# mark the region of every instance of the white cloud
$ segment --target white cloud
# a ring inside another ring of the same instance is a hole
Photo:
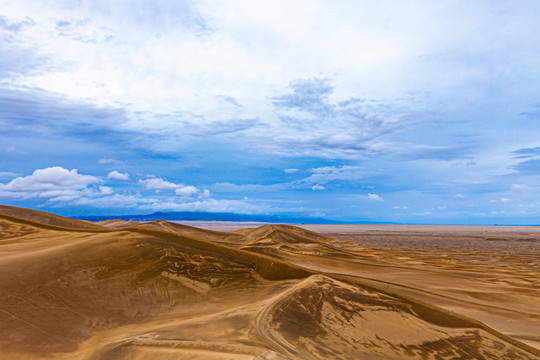
[[[103,195],[109,195],[113,193],[113,189],[111,187],[105,186],[99,186],[100,194]]]
[[[262,207],[258,205],[254,205],[241,200],[225,200],[207,199],[198,201],[179,203],[175,202],[157,201],[153,203],[144,204],[138,207],[141,209],[145,209],[155,211],[197,211],[220,212],[228,212],[244,214],[248,214],[259,213],[264,211],[265,213],[272,212],[272,209]]]
[[[478,39],[487,33],[482,22],[473,19],[493,16],[473,5],[454,7],[424,3],[420,12],[417,5],[382,6],[360,2],[336,4],[325,2],[258,2],[254,4],[242,2],[211,3],[203,2],[164,2],[158,7],[132,6],[122,2],[100,6],[91,1],[83,1],[75,5],[52,5],[45,1],[29,2],[21,0],[4,6],[3,14],[18,21],[31,17],[36,25],[21,30],[16,40],[33,51],[37,59],[46,58],[47,70],[17,74],[11,81],[25,86],[36,87],[71,98],[90,99],[100,105],[123,106],[129,120],[117,125],[125,129],[173,135],[195,123],[203,127],[236,118],[264,118],[267,126],[252,130],[248,137],[258,143],[267,138],[264,145],[276,152],[311,152],[320,156],[349,158],[364,150],[370,140],[402,127],[419,118],[417,109],[425,109],[419,94],[442,89],[450,92],[479,72],[463,70],[462,54],[456,54],[455,43],[461,43],[463,49],[478,49]],[[299,79],[308,79],[319,74],[337,74],[332,81],[334,88],[320,108],[324,113],[316,116],[301,109],[292,109],[294,122],[289,122],[274,114],[268,99],[285,94],[288,85]],[[376,100],[358,106],[345,104],[351,96],[365,97],[367,93]],[[441,54],[449,55],[443,66],[456,66],[455,71],[442,72],[434,63]],[[412,89],[417,94],[395,106],[389,106]],[[119,163],[116,159],[103,158],[100,164]],[[366,21],[358,21],[359,14],[371,14]],[[462,32],[457,24],[471,20]],[[271,57],[277,47],[284,56]],[[412,80],[422,79],[417,90]],[[297,127],[306,127],[309,131],[299,133]],[[519,45],[536,44],[532,39]],[[449,78],[446,73],[459,74]],[[230,103],[243,104],[241,108]]]
[[[500,199],[500,201],[505,203],[513,201],[511,199],[503,197],[503,198]]]
[[[89,175],[79,174],[76,169],[70,170],[58,166],[54,167],[36,170],[30,176],[18,177],[6,184],[0,183],[0,197],[23,199],[29,198],[44,199],[50,204],[57,205],[87,206],[97,208],[130,208],[142,210],[200,211],[246,213],[270,213],[278,210],[248,203],[247,198],[243,200],[213,199],[209,190],[199,191],[196,187],[172,183],[159,178],[151,178],[139,181],[151,190],[174,190],[179,197],[147,197],[140,194],[136,195],[114,194],[113,187],[100,185],[96,186],[91,185],[102,183],[102,179]],[[190,201],[189,197],[198,193],[201,199],[196,201]]]
[[[511,188],[515,190],[524,190],[528,189],[527,185],[523,184],[512,184]]]
[[[148,178],[150,179],[139,180],[139,184],[144,184],[147,189],[151,190],[152,189],[157,191],[155,192],[160,192],[160,190],[174,190],[176,194],[181,196],[188,197],[193,195],[199,193],[199,189],[194,186],[174,183],[164,180],[160,178]]]
[[[363,178],[366,174],[365,168],[358,166],[325,166],[311,169],[312,175],[304,179],[300,180],[300,182],[305,183],[326,183],[331,181],[340,180],[358,180]]]
[[[153,198],[143,197],[138,195],[111,194],[104,196],[88,196],[72,199],[68,203],[78,206],[89,206],[97,208],[138,208],[146,204],[159,202],[159,200]]]
[[[205,190],[201,193],[200,197],[205,198],[209,198],[211,196],[211,192],[207,189],[203,189]]]
[[[113,158],[101,158],[103,159],[99,159],[98,162],[100,164],[119,164],[122,162],[118,160]]]
[[[129,175],[126,171],[126,173],[121,173],[115,170],[113,171],[112,171],[106,176],[110,179],[123,180],[129,180]]]
[[[14,172],[0,171],[0,178],[12,178],[18,175],[20,175]]]
[[[30,175],[23,177],[18,177],[6,184],[0,183],[0,197],[24,198],[43,197],[75,196],[75,191],[84,189],[91,184],[100,183],[102,180],[95,176],[78,174],[77,169],[68,170],[58,166],[41,169],[37,169]]]
[[[162,190],[160,189],[174,190],[178,188],[185,186],[181,184],[177,184],[170,182],[169,182],[160,178],[151,178],[149,179],[139,180],[139,183],[145,185],[146,189],[151,189]]]
[[[199,192],[199,191],[196,187],[192,186],[183,186],[185,187],[180,187],[176,189],[175,190],[175,194],[188,197],[193,195]]]
[[[367,196],[368,199],[374,201],[383,201],[383,200],[379,195],[375,194],[369,193]]]
[[[194,201],[186,201],[187,198],[176,198],[164,199],[149,197],[138,195],[112,194],[101,196],[96,196],[96,194],[88,194],[77,198],[65,199],[65,201],[77,206],[90,206],[96,208],[130,208],[142,211],[197,211],[220,212],[228,212],[244,214],[263,213],[271,213],[280,210],[253,204],[240,200],[234,200],[222,199],[218,200],[210,198]]]
[[[465,196],[461,194],[456,194],[456,197],[459,198],[465,198]]]
[[[325,187],[321,185],[317,184],[316,183],[313,187],[312,185],[312,190],[316,191],[317,190],[325,190]]]
[[[299,170],[300,169],[290,168],[288,169],[284,169],[283,171],[288,174],[292,174],[298,172]]]
[[[49,198],[48,201],[51,202],[68,202],[78,198],[82,196],[81,191],[75,190],[54,190],[50,191],[40,192],[37,196],[41,198]]]
[[[430,211],[426,211],[425,212],[421,212],[421,213],[418,212],[414,212],[410,215],[415,216],[428,216],[432,215],[432,212]]]
[[[211,187],[214,192],[218,192],[222,193],[227,192],[231,193],[234,192],[262,192],[277,191],[290,188],[290,183],[279,183],[267,185],[251,184],[239,185],[227,182],[222,183],[217,183],[212,185]]]

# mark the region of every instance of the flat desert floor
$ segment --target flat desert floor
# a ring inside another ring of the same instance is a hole
[[[258,225],[205,223],[195,227],[162,221],[140,223],[111,220],[95,224],[28,209],[0,206],[0,359],[390,359],[540,359],[540,227],[484,227],[365,225]]]

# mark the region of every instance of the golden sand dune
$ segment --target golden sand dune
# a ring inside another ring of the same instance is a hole
[[[219,232],[207,230],[161,220],[160,220],[137,225],[139,228],[143,228],[161,230],[192,237],[209,240],[215,242],[223,242],[230,244],[240,243],[244,241],[244,236],[232,233]]]
[[[110,219],[103,221],[98,222],[96,223],[100,225],[111,229],[116,229],[133,226],[139,225],[141,223],[134,221],[127,221],[119,219]]]
[[[97,224],[85,221],[77,220],[41,211],[10,206],[0,205],[0,214],[43,224],[47,224],[61,227],[77,229],[100,229],[103,227]]]
[[[118,228],[119,222],[83,229],[69,222],[64,227],[52,225],[48,219],[56,217],[30,218],[25,209],[18,209],[19,218],[0,214],[0,358],[13,359],[449,359],[540,359],[540,332],[538,268],[534,252],[516,254],[522,267],[516,270],[481,259],[460,259],[459,253],[436,260],[433,254],[417,251],[374,249],[291,226],[270,225],[228,233],[209,231],[161,221]]]

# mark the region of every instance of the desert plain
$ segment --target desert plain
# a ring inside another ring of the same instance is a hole
[[[139,223],[112,219],[97,224],[33,210],[0,205],[0,359],[404,359],[540,359],[540,227],[362,225],[263,225],[245,228],[244,224],[203,223],[186,225],[162,221]]]

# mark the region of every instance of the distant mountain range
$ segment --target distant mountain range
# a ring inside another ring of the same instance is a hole
[[[89,216],[84,216],[72,217],[75,219],[86,220],[96,222],[111,219],[119,219],[127,221],[132,221],[145,222],[158,220],[175,221],[221,221],[244,222],[282,223],[289,224],[345,224],[351,222],[344,222],[315,217],[300,217],[296,216],[292,217],[285,216],[265,215],[240,214],[228,213],[199,212],[157,212],[147,215]],[[371,222],[354,222],[355,224],[364,223],[373,223]]]

